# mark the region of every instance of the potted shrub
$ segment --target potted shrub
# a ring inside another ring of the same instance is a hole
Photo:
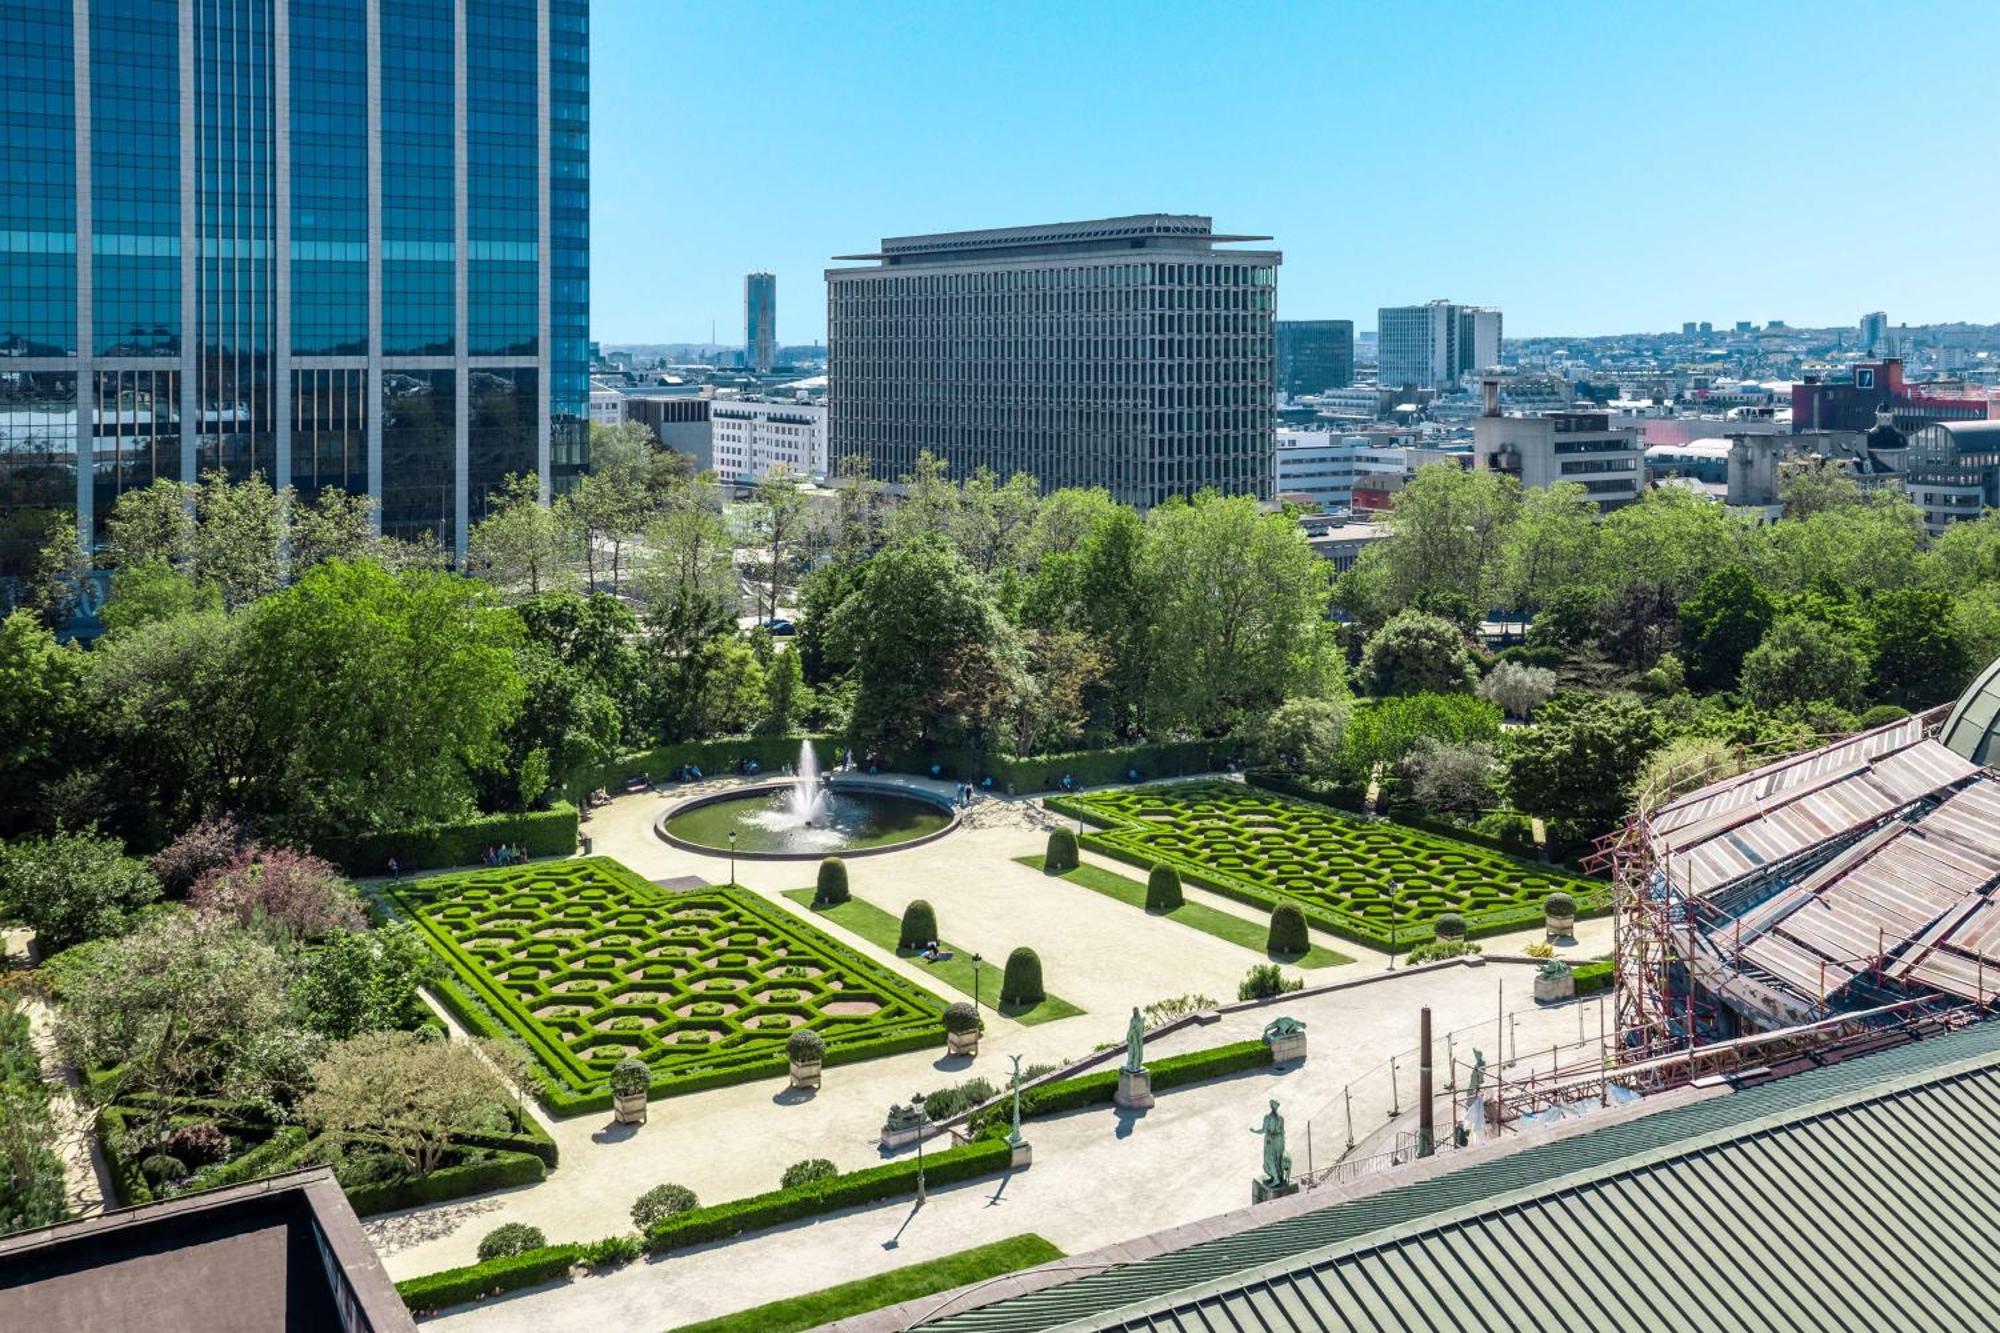
[[[1545,899],[1545,916],[1546,938],[1551,941],[1573,939],[1575,920],[1575,900],[1568,892],[1554,892]]]
[[[1078,869],[1079,857],[1076,835],[1066,827],[1057,827],[1050,832],[1045,853],[1044,869],[1049,873],[1057,874]]]
[[[843,861],[837,857],[827,857],[820,864],[813,902],[814,907],[831,907],[847,902],[850,898],[847,869]]]
[[[1046,997],[1043,984],[1042,969],[1037,953],[1029,947],[1018,947],[1009,955],[1004,970],[1000,1002],[1003,1006],[1025,1009],[1041,1003]]]
[[[615,1121],[621,1124],[643,1124],[648,1119],[648,1095],[650,1083],[650,1068],[642,1061],[633,1057],[627,1057],[614,1066],[610,1077]]]
[[[1155,864],[1149,874],[1146,896],[1146,910],[1150,913],[1162,914],[1171,912],[1184,905],[1184,896],[1180,874],[1173,866],[1165,864]]]
[[[795,1089],[816,1088],[821,1087],[821,1073],[825,1050],[824,1038],[816,1031],[809,1028],[800,1028],[793,1031],[787,1040],[787,1052],[789,1063],[790,1086]]]
[[[983,1024],[974,1006],[963,1001],[948,1004],[943,1013],[943,1021],[947,1037],[948,1055],[977,1055]]]

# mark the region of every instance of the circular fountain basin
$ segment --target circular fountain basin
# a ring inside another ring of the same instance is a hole
[[[728,854],[732,831],[736,836],[735,855],[748,859],[817,859],[828,855],[859,856],[912,846],[941,837],[958,825],[958,813],[944,798],[902,787],[840,779],[826,785],[808,821],[799,814],[794,783],[776,783],[696,798],[666,810],[655,823],[656,834],[672,845],[696,852]]]

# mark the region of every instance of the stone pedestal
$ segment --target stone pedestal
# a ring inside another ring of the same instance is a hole
[[[947,1052],[949,1056],[977,1056],[981,1033],[975,1030],[967,1032],[947,1032]]]
[[[1119,1072],[1118,1088],[1113,1103],[1120,1108],[1135,1109],[1151,1108],[1154,1104],[1154,1098],[1150,1088],[1150,1073],[1144,1069],[1133,1071],[1121,1068]]]
[[[614,1119],[617,1124],[645,1124],[648,1117],[648,1099],[645,1090],[634,1093],[614,1093]]]
[[[884,1125],[879,1138],[880,1146],[886,1150],[895,1150],[915,1144],[922,1135],[923,1127],[913,1121],[906,1126]]]
[[[1285,1197],[1298,1193],[1301,1187],[1295,1179],[1278,1186],[1271,1185],[1262,1177],[1253,1178],[1251,1195],[1253,1204],[1259,1204],[1277,1198]]]
[[[1545,916],[1546,939],[1551,942],[1565,941],[1574,937],[1575,918],[1573,913],[1560,916],[1549,914]]]
[[[1294,1063],[1303,1063],[1307,1057],[1307,1035],[1302,1031],[1297,1033],[1274,1037],[1268,1041],[1272,1065],[1284,1065]]]
[[[790,1061],[789,1066],[790,1088],[795,1089],[818,1089],[821,1085],[821,1070],[823,1065],[819,1062],[803,1063],[796,1061]]]
[[[1575,985],[1573,973],[1566,972],[1559,976],[1551,976],[1537,975],[1534,982],[1534,998],[1537,1003],[1549,1003],[1572,999],[1575,994]]]
[[[1017,1144],[1013,1145],[1010,1163],[1011,1169],[1019,1170],[1028,1168],[1032,1163],[1032,1149],[1031,1144],[1024,1140]]]

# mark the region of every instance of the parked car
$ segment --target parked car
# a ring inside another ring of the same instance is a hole
[[[795,634],[796,628],[793,621],[787,618],[775,617],[764,626],[772,636],[789,636]]]

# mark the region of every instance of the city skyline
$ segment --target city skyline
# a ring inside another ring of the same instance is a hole
[[[1378,308],[1450,297],[1506,310],[1509,336],[1589,336],[1678,329],[1685,320],[1845,326],[1880,308],[1894,324],[2000,320],[2000,275],[1968,263],[1999,188],[1966,170],[1952,133],[1927,133],[1876,95],[1881,11],[1852,6],[1758,10],[1707,5],[1631,15],[1562,4],[1472,16],[1456,10],[1230,10],[1169,4],[1136,29],[1119,12],[1029,4],[1000,12],[955,11],[948,26],[909,6],[873,6],[860,17],[786,4],[731,11],[601,0],[594,8],[594,228],[599,281],[592,336],[604,342],[702,341],[741,342],[741,274],[768,268],[788,289],[785,344],[823,342],[825,263],[878,237],[1163,211],[1212,215],[1218,228],[1273,235],[1288,257],[1276,312],[1283,319],[1351,318],[1366,333]],[[1966,4],[1928,9],[1927,79],[1959,90],[1951,117],[1969,126],[2000,116],[2000,96],[1972,63],[2000,32],[2000,16]],[[626,169],[685,132],[738,160],[776,164],[772,190],[689,191],[683,176]],[[745,62],[764,67],[755,115],[735,114]],[[672,45],[676,76],[664,81],[648,55]],[[1174,64],[1198,50],[1203,78],[1173,78]],[[1949,209],[1919,205],[1934,188],[1954,200]]]

